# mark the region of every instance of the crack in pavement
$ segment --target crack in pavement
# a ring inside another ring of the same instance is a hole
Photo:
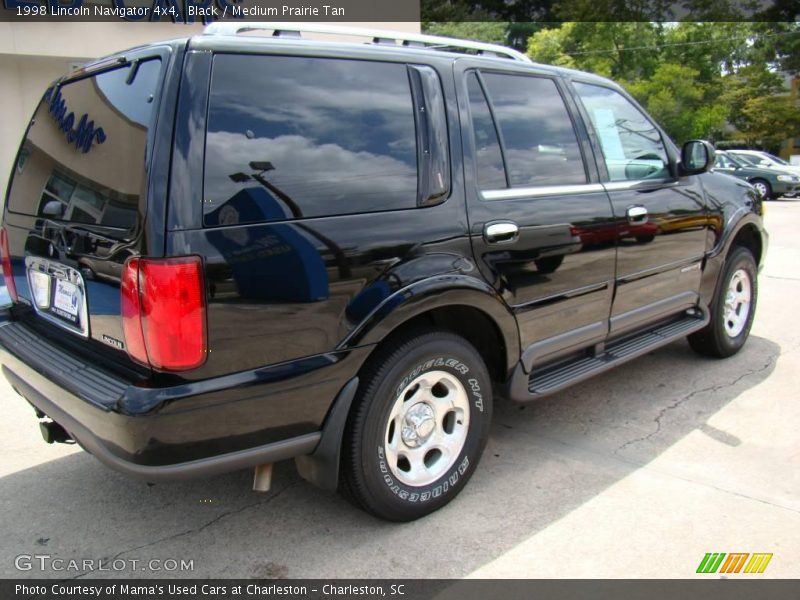
[[[201,532],[227,517],[241,513],[249,509],[269,504],[291,488],[298,485],[301,481],[296,481],[287,485],[269,497],[220,514],[209,521],[198,527],[193,528],[164,537],[145,544],[123,550],[119,552],[108,560],[108,563],[112,563],[117,559],[131,552],[147,548],[188,535]],[[93,573],[88,571],[62,581],[68,581],[78,579]]]
[[[712,393],[726,388],[733,387],[746,377],[765,371],[774,363],[777,357],[770,357],[766,363],[761,367],[747,371],[731,382],[723,384],[717,384],[693,391],[680,398],[671,404],[661,409],[654,420],[656,426],[655,430],[645,435],[626,442],[621,446],[614,450],[614,454],[621,452],[628,447],[635,444],[646,441],[660,433],[662,426],[662,420],[668,412],[677,408],[684,404],[696,396],[708,392]]]

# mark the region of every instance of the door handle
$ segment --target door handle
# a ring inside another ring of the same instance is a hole
[[[643,206],[638,205],[628,207],[626,213],[628,222],[632,224],[643,224],[647,222],[648,218],[648,213],[647,209]]]
[[[492,244],[500,244],[511,243],[517,240],[519,233],[519,228],[516,223],[509,221],[499,221],[497,222],[489,223],[485,225],[483,234],[486,242]]]

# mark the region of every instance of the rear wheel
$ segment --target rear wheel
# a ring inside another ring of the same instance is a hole
[[[489,433],[492,391],[487,370],[479,354],[467,341],[451,333],[439,330],[405,336],[383,346],[364,369],[358,395],[345,432],[340,487],[343,495],[365,510],[381,518],[396,521],[407,521],[422,517],[444,506],[460,492],[477,466]]]
[[[757,283],[757,270],[755,260],[749,249],[742,247],[734,248],[727,260],[722,280],[711,308],[711,320],[706,328],[688,337],[691,347],[700,354],[717,357],[728,357],[739,351],[748,338],[755,312],[758,288]]]

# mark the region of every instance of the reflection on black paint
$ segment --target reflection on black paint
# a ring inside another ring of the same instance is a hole
[[[129,149],[144,145],[154,106],[153,100],[161,70],[161,60],[148,60],[137,64],[135,77],[131,78],[131,64],[100,73],[95,76],[63,84],[60,88],[71,100],[70,111],[94,115],[99,112],[96,105],[76,102],[78,98],[96,100],[98,95],[116,117],[115,123],[107,113],[103,124],[109,138],[102,146],[102,151],[78,152],[68,142],[61,146],[42,145],[47,139],[49,105],[44,98],[40,103],[20,154],[25,159],[18,166],[9,194],[9,209],[14,212],[74,223],[81,223],[108,227],[106,235],[122,238],[134,231],[138,216],[140,190],[123,189],[123,183],[106,177],[109,169],[141,170],[144,165],[130,164]],[[54,163],[58,168],[45,170],[37,167]],[[27,193],[34,188],[43,190],[41,196]]]
[[[118,194],[113,196],[103,188],[93,188],[78,182],[68,176],[57,171],[53,171],[45,186],[40,199],[37,215],[76,223],[93,224],[128,230],[132,229],[136,223],[137,211],[136,203]]]
[[[286,223],[260,227],[232,227],[213,230],[208,233],[208,239],[219,252],[228,266],[240,298],[268,302],[313,302],[327,299],[329,295],[328,277],[324,262],[311,242],[294,227]],[[214,217],[217,222],[224,225],[233,225],[243,222],[273,220],[276,216],[285,214],[281,203],[263,187],[250,187],[239,192],[228,202],[216,209]]]
[[[241,192],[253,178],[266,188],[274,187],[292,201],[289,213],[273,213],[266,217],[240,218],[240,223],[376,211],[415,207],[417,190],[417,154],[412,100],[406,65],[346,60],[267,56],[218,55],[214,60],[209,106],[204,192],[204,223],[210,226],[223,225],[221,209]]]

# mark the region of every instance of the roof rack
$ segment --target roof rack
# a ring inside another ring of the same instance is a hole
[[[531,63],[530,59],[523,53],[500,45],[452,38],[387,30],[361,28],[308,23],[270,22],[247,22],[243,23],[215,22],[206,26],[203,33],[207,35],[235,35],[251,31],[271,30],[274,37],[299,37],[302,32],[335,35],[365,37],[372,38],[371,43],[381,45],[395,45],[399,42],[402,46],[444,50],[473,50],[482,55],[502,57],[522,62]]]

